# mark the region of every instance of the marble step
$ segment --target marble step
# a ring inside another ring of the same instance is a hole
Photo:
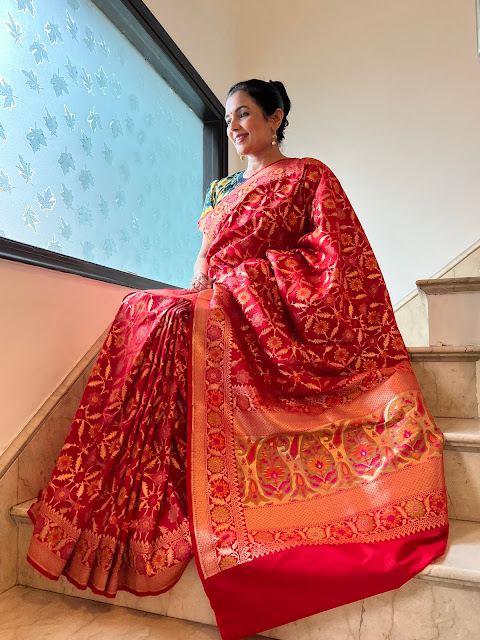
[[[429,345],[480,345],[480,277],[466,277],[464,278],[443,278],[417,281],[417,287],[426,294],[428,311]]]
[[[216,627],[139,611],[104,603],[97,602],[18,585],[0,595],[0,640],[140,640],[221,640],[219,632]],[[259,636],[251,636],[250,640],[253,640]]]
[[[0,596],[0,637],[4,640],[119,640],[127,639],[164,640],[221,640],[217,628],[116,606],[111,603],[99,603],[17,585]],[[322,615],[321,619],[309,618],[311,634],[301,636],[302,640],[431,640],[475,640],[478,636],[480,613],[478,609],[478,592],[440,587],[435,584],[414,580],[400,590],[352,604]],[[278,638],[286,638],[288,627],[276,629]]]
[[[425,629],[418,638],[436,638],[440,640],[474,637],[474,629],[480,628],[480,610],[478,603],[480,584],[480,523],[452,521],[449,545],[445,555],[428,566],[419,576],[398,590],[370,598],[329,611],[265,632],[260,635],[281,640],[371,640],[383,638],[398,639],[408,637],[401,635],[402,627],[410,623],[412,629]],[[24,586],[128,608],[206,624],[215,624],[214,616],[203,590],[194,562],[191,562],[183,576],[174,588],[160,596],[140,598],[121,591],[114,600],[97,596],[89,591],[78,591],[63,576],[57,581],[49,581],[32,569],[25,559],[27,549],[32,530],[27,511],[33,499],[11,508],[11,513],[18,524],[19,536],[18,583]],[[452,619],[465,636],[431,635],[442,619],[447,630]],[[391,627],[384,622],[389,616],[393,619],[394,612],[399,627],[395,635],[390,635]]]
[[[429,407],[434,416],[438,417],[461,418],[480,418],[479,406],[480,394],[480,346],[465,346],[461,347],[441,346],[439,347],[410,347],[408,351],[412,365]]]

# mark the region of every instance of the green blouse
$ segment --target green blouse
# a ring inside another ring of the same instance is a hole
[[[222,179],[213,181],[207,191],[201,217],[202,218],[210,211],[227,195],[241,183],[245,181],[243,174],[243,170],[230,175]]]

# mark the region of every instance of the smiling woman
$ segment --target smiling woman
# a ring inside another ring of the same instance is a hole
[[[254,80],[249,83],[239,83],[231,88],[227,97],[226,110],[226,120],[228,137],[234,144],[240,156],[247,156],[249,164],[243,176],[248,177],[264,166],[284,157],[277,145],[283,141],[285,128],[288,124],[287,116],[290,110],[290,101],[282,83],[277,81],[268,83]]]
[[[236,640],[290,621],[401,586],[445,550],[448,526],[442,459],[443,436],[432,420],[410,365],[378,264],[361,226],[337,178],[325,164],[313,158],[287,158],[278,150],[290,104],[282,84],[252,80],[233,87],[226,104],[228,137],[248,158],[248,168],[211,184],[199,224],[204,237],[191,290],[135,292],[125,299],[111,327],[51,480],[30,513],[35,525],[28,560],[51,579],[63,573],[77,586],[113,597],[119,588],[150,596],[175,585],[193,554],[224,640]]]
[[[253,80],[248,83],[239,83],[232,88],[227,96],[225,120],[229,139],[233,142],[241,158],[248,157],[248,168],[223,180],[214,182],[207,193],[202,217],[214,206],[213,199],[217,201],[246,179],[263,168],[285,158],[278,145],[284,139],[284,130],[288,123],[287,116],[290,109],[290,101],[281,82],[266,83],[258,80]],[[211,287],[212,281],[208,276],[208,263],[206,256],[210,245],[205,235],[202,246],[194,266],[194,277],[190,287],[190,291],[200,291]]]

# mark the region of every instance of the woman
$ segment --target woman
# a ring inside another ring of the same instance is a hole
[[[226,116],[228,136],[248,162],[247,169],[212,184],[199,225],[204,235],[190,291],[136,292],[125,299],[113,323],[48,486],[30,514],[35,524],[28,560],[51,579],[63,573],[77,586],[113,597],[119,588],[147,596],[167,590],[179,579],[194,550],[199,572],[225,640],[232,640],[400,586],[445,550],[448,527],[442,461],[443,439],[424,404],[398,329],[378,265],[363,231],[337,179],[323,163],[313,159],[286,158],[279,150],[290,105],[283,84],[253,80],[236,84],[227,95]]]

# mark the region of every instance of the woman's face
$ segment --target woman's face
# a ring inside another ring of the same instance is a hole
[[[239,155],[246,155],[259,156],[267,150],[271,150],[272,136],[280,124],[279,114],[284,115],[279,108],[272,116],[266,118],[262,109],[243,91],[237,91],[228,98],[226,104],[226,113],[227,135],[234,144]]]

